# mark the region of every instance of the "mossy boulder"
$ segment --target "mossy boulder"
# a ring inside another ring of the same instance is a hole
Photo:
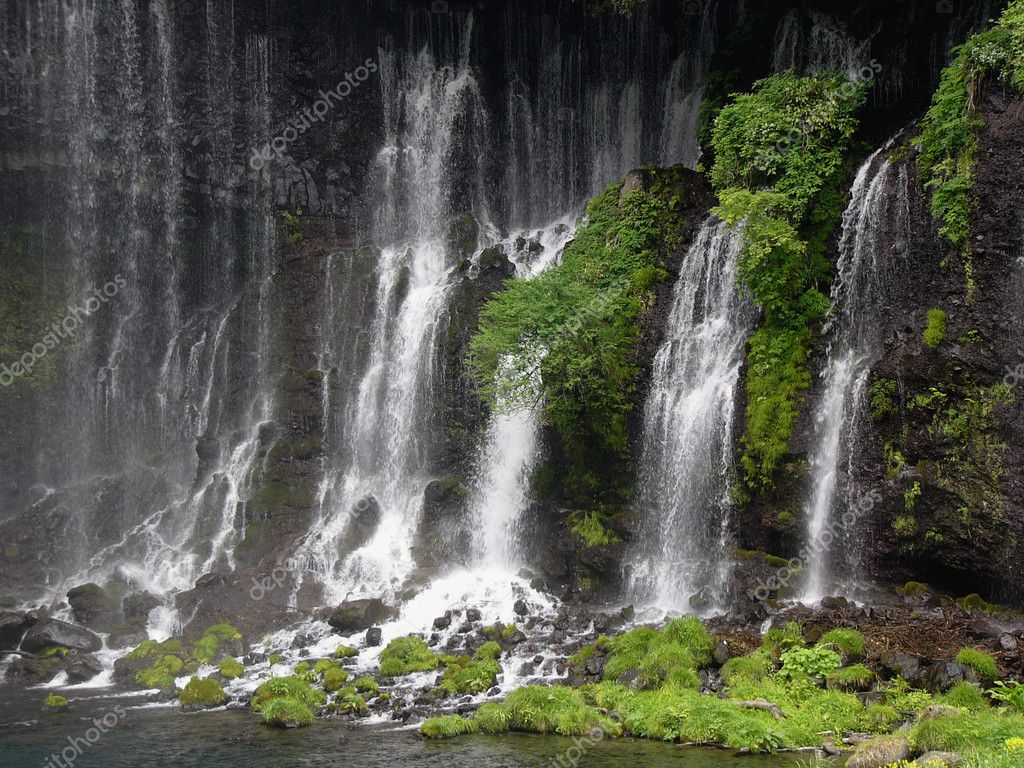
[[[223,705],[227,700],[227,695],[216,680],[192,677],[183,690],[180,696],[180,704],[182,709],[188,711],[217,707]]]
[[[50,694],[45,699],[43,703],[44,710],[51,712],[66,712],[69,708],[69,701],[64,697],[57,694]]]

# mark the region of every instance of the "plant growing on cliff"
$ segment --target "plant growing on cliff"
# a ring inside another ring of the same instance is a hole
[[[659,252],[679,247],[680,201],[677,192],[683,170],[645,170],[643,186],[623,193],[623,184],[614,184],[591,202],[574,240],[566,246],[559,264],[529,279],[513,279],[481,309],[478,333],[472,339],[468,364],[492,408],[503,410],[541,406],[547,421],[556,428],[570,464],[569,486],[580,504],[593,507],[602,501],[620,501],[624,493],[624,478],[629,459],[627,425],[640,370],[635,361],[641,336],[640,319],[652,302],[654,285],[666,277]]]
[[[927,318],[926,327],[923,333],[923,341],[928,348],[934,350],[945,340],[947,329],[947,315],[943,310],[937,309],[932,309],[927,311]]]
[[[940,82],[922,126],[920,137],[921,152],[917,161],[920,172],[932,194],[932,213],[942,224],[940,233],[965,255],[969,250],[969,234],[971,209],[972,168],[978,145],[977,133],[984,124],[976,113],[976,102],[979,90],[986,77],[1013,84],[1024,92],[1024,0],[1013,0],[994,27],[971,37],[965,44],[953,50],[954,60],[943,70]],[[970,261],[966,264],[970,280]]]
[[[809,358],[813,325],[823,317],[830,304],[817,285],[829,276],[829,264],[823,257],[824,244],[841,211],[833,189],[846,173],[845,151],[857,126],[855,115],[864,98],[864,89],[835,72],[806,78],[787,73],[760,80],[749,94],[737,94],[716,119],[712,135],[715,160],[710,177],[721,201],[714,213],[730,224],[744,225],[744,246],[739,263],[742,280],[763,312],[761,325],[748,342],[747,417],[742,460],[746,483],[749,489],[764,492],[774,486],[774,475],[786,453],[802,394],[810,384]]]

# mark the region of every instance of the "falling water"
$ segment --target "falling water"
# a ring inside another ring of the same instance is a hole
[[[738,256],[742,243],[742,234],[711,218],[703,226],[683,260],[676,286],[666,339],[655,357],[650,391],[645,406],[638,502],[646,517],[632,564],[633,594],[649,605],[667,609],[688,609],[687,599],[700,589],[709,589],[714,600],[722,596],[727,558],[728,475],[732,466],[731,444],[737,385],[744,356],[744,347],[754,316],[751,304],[738,287]]]
[[[894,283],[906,254],[909,219],[907,166],[893,167],[879,150],[861,166],[853,185],[850,202],[844,214],[836,281],[832,293],[832,313],[825,331],[829,341],[823,393],[815,411],[814,438],[811,454],[812,490],[806,507],[808,564],[804,600],[813,601],[855,579],[856,552],[853,546],[857,499],[850,469],[870,368],[881,356],[884,329],[879,326],[877,309],[887,301],[887,288]]]

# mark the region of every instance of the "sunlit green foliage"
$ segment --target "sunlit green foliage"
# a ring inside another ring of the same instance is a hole
[[[394,677],[436,669],[440,664],[440,660],[437,654],[429,648],[423,640],[412,636],[402,637],[391,641],[381,654],[380,673],[386,677]]]

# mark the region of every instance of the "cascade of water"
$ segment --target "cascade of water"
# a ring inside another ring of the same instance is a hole
[[[742,243],[742,234],[711,218],[703,226],[681,264],[665,341],[655,356],[651,387],[645,406],[639,501],[646,518],[630,567],[633,593],[651,606],[669,609],[688,609],[687,599],[698,590],[710,588],[713,599],[721,598],[728,552],[725,539],[728,503],[727,476],[731,467],[731,445],[736,391],[745,343],[753,323],[753,308],[738,286],[738,256]]]
[[[862,68],[868,66],[871,59],[871,44],[873,36],[863,40],[854,39],[843,24],[828,15],[818,12],[811,12],[809,28],[805,31],[800,12],[795,9],[787,13],[776,30],[773,63],[773,70],[778,73],[791,69],[803,74],[810,74],[832,70],[844,71],[856,79]]]
[[[856,550],[851,546],[859,505],[850,478],[850,463],[858,431],[857,422],[864,409],[864,395],[870,368],[882,354],[883,328],[879,327],[877,310],[887,299],[887,289],[897,278],[908,240],[909,197],[906,165],[896,170],[878,151],[862,165],[853,184],[850,201],[843,218],[836,279],[832,293],[832,313],[825,330],[829,341],[822,396],[815,411],[815,435],[811,451],[812,491],[805,510],[807,529],[807,580],[804,587],[804,600],[814,601],[843,583],[850,587],[856,575]]]

